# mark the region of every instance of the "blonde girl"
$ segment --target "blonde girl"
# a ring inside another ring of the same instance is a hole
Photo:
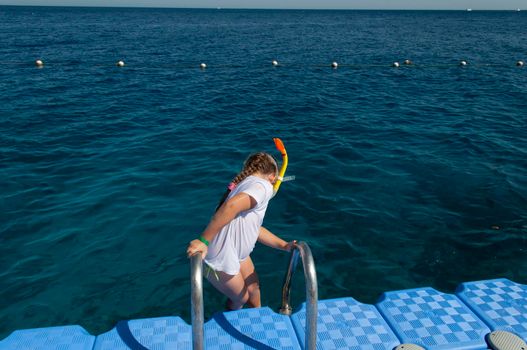
[[[233,180],[219,205],[215,214],[199,238],[191,241],[187,249],[188,257],[200,251],[206,265],[206,277],[214,287],[228,297],[226,306],[228,310],[236,310],[241,308],[246,304],[250,307],[261,307],[259,279],[250,255],[257,241],[270,247],[286,251],[290,251],[296,241],[287,242],[278,237],[262,226],[263,219],[269,202],[273,195],[273,185],[278,175],[278,165],[272,156],[262,151],[251,155],[244,163],[243,169]]]

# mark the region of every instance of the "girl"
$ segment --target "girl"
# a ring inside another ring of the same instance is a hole
[[[273,248],[290,251],[295,243],[294,241],[288,243],[261,226],[269,201],[273,196],[273,184],[278,176],[278,166],[273,157],[266,153],[260,152],[252,155],[245,161],[242,171],[234,178],[218,207],[214,216],[200,237],[191,241],[187,249],[188,257],[200,251],[206,264],[206,277],[215,288],[228,297],[226,308],[232,310],[240,309],[246,304],[250,307],[261,307],[259,281],[250,255],[257,241]]]

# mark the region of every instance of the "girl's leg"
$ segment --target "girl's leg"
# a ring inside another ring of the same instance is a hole
[[[212,273],[207,275],[207,278],[212,285],[219,291],[228,297],[228,301],[227,305],[230,310],[237,310],[242,308],[245,303],[249,300],[249,294],[246,287],[244,278],[240,272],[238,275],[230,275],[220,271],[217,271],[217,277]]]
[[[257,274],[253,263],[250,257],[247,257],[240,265],[240,273],[243,277],[247,292],[248,292],[248,299],[247,303],[249,307],[261,307],[260,291],[259,282],[259,278]]]

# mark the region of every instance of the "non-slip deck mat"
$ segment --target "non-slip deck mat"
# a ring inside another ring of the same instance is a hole
[[[469,282],[461,284],[457,289],[456,293],[461,300],[471,307],[478,316],[489,325],[492,330],[505,330],[516,334],[527,341],[527,286],[513,282],[507,279],[497,279],[485,281]]]
[[[0,342],[0,349],[3,350],[80,350],[91,350],[95,341],[95,336],[91,335],[80,326],[75,325],[71,326],[55,327],[32,329],[14,331],[10,336]]]
[[[492,331],[508,331],[527,339],[527,286],[503,279],[464,283],[458,287],[457,296],[441,293],[431,288],[424,288],[384,293],[376,306],[362,304],[351,298],[324,300],[318,302],[318,322],[317,349],[391,350],[402,343],[414,343],[428,350],[486,350],[485,336]],[[90,335],[81,326],[70,326],[17,330],[0,342],[0,350],[14,349],[35,350],[87,350],[96,349],[137,350],[192,349],[191,326],[177,316],[119,322],[113,330],[97,337]],[[249,309],[217,314],[205,324],[205,349],[301,349],[305,340],[305,305],[290,318],[276,313],[267,308]]]
[[[363,350],[391,350],[400,343],[393,332],[374,306],[360,303],[351,297],[318,301],[318,308],[317,337],[317,349],[321,350],[332,349]],[[291,318],[299,339],[303,347],[305,342],[306,308],[304,303],[299,311],[294,313]]]
[[[441,293],[431,288],[424,288],[383,293],[377,305],[383,316],[388,322],[402,342],[416,344],[428,350],[482,350],[487,348],[484,336],[491,331],[473,312],[454,295]]]
[[[277,314],[267,307],[263,307],[215,314],[212,319],[205,324],[205,348],[213,350],[225,350],[252,349],[267,350],[272,349],[299,350],[300,348],[297,338],[289,317],[284,315]]]
[[[94,350],[142,350],[146,349],[157,350],[167,350],[171,349],[178,350],[192,350],[192,345],[191,326],[178,317],[163,317],[159,318],[143,319],[118,322],[117,326],[109,332],[99,335],[96,340]]]

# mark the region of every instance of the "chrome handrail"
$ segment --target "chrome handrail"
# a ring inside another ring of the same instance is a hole
[[[313,257],[310,248],[306,242],[299,242],[294,247],[292,251],[287,271],[284,280],[282,291],[282,304],[279,310],[280,314],[291,315],[292,309],[290,303],[291,281],[298,262],[298,257],[300,254],[303,264],[306,286],[306,319],[305,342],[305,349],[310,350],[316,350],[317,321],[318,289],[316,271]]]
[[[199,252],[191,256],[190,261],[191,289],[191,312],[192,334],[192,340],[193,350],[204,350],[204,313],[203,290],[203,272],[201,252]]]

